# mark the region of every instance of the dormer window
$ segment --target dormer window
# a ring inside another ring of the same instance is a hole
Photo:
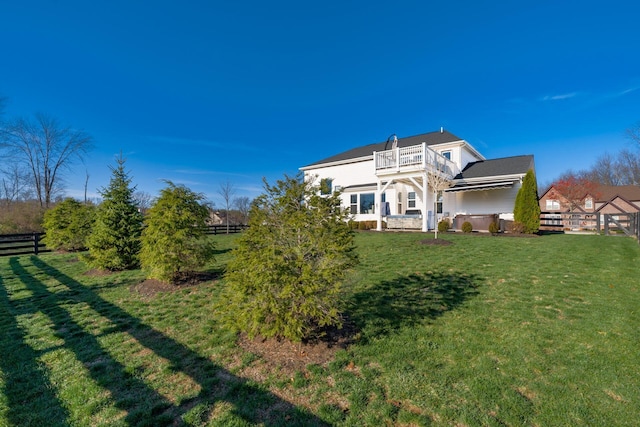
[[[593,200],[592,198],[589,198],[585,199],[585,209],[593,209]]]
[[[451,160],[451,151],[444,151],[440,154],[442,154],[442,156],[449,160]]]

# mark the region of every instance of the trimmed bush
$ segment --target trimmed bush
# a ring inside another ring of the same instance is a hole
[[[535,175],[530,169],[525,176],[522,185],[517,194],[514,209],[514,221],[522,223],[522,233],[538,233],[540,222],[540,209]]]
[[[441,232],[447,232],[451,227],[451,225],[449,221],[447,220],[441,220],[438,224],[438,231]]]
[[[489,232],[492,234],[498,234],[500,230],[500,228],[498,222],[494,222],[491,222],[488,228]]]
[[[462,224],[461,229],[464,233],[470,233],[473,231],[473,227],[471,223],[468,221],[466,221]]]

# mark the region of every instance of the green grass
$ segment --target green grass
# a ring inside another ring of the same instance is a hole
[[[139,270],[103,276],[87,275],[87,267],[73,254],[0,258],[0,426],[169,425],[372,425],[510,425],[563,426],[586,425],[636,425],[640,415],[640,366],[637,362],[640,351],[640,247],[633,239],[617,237],[561,235],[524,238],[445,234],[452,246],[421,245],[423,234],[365,232],[357,235],[360,264],[345,286],[345,310],[359,329],[358,341],[325,366],[312,365],[292,376],[283,371],[268,371],[259,356],[241,352],[234,335],[219,325],[215,310],[223,280],[147,297],[130,290],[144,278]],[[215,236],[220,254],[207,270],[222,273],[236,236]]]

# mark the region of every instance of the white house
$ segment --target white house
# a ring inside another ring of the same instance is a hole
[[[349,208],[356,221],[372,220],[377,221],[377,229],[382,231],[382,221],[386,219],[389,229],[401,219],[404,228],[415,228],[427,231],[437,225],[432,212],[436,211],[438,220],[445,218],[453,219],[460,215],[481,215],[498,214],[500,219],[512,220],[516,195],[529,168],[534,170],[534,160],[532,155],[526,155],[488,160],[466,141],[442,129],[435,132],[403,138],[390,137],[387,141],[354,148],[300,168],[304,173],[305,179],[318,179],[324,192],[342,191],[341,196],[342,205]],[[439,180],[447,183],[438,191],[433,187]],[[414,221],[414,227],[407,227],[406,219]]]

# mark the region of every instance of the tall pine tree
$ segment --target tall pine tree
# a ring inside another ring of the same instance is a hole
[[[93,232],[88,240],[89,253],[86,260],[92,267],[105,270],[121,270],[134,268],[139,265],[140,238],[142,229],[143,217],[139,211],[133,196],[136,187],[131,187],[131,180],[124,167],[125,159],[121,155],[116,159],[117,167],[110,167],[112,174],[109,185],[100,191],[103,201],[98,207]]]
[[[522,186],[519,190],[516,198],[514,210],[514,221],[522,223],[524,233],[538,233],[540,222],[540,209],[537,191],[537,185],[535,176],[533,170],[529,169],[523,180]]]

